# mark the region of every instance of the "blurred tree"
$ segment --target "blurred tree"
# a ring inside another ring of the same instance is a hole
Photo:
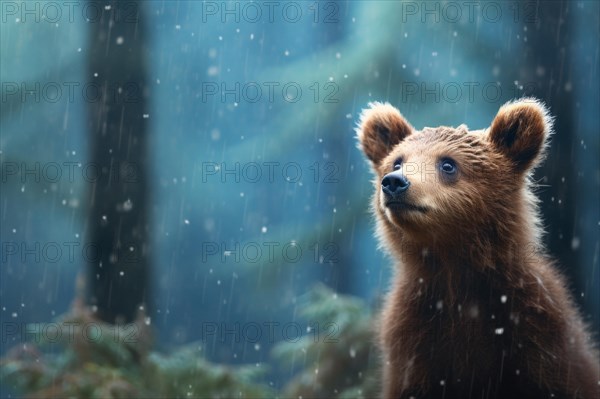
[[[525,95],[532,95],[545,100],[555,118],[554,127],[555,134],[549,149],[548,161],[544,163],[538,172],[540,187],[539,194],[541,201],[542,213],[547,221],[545,225],[547,233],[546,244],[551,254],[558,257],[559,263],[573,284],[572,289],[574,296],[585,309],[591,309],[590,305],[584,302],[587,298],[578,294],[586,291],[586,280],[593,273],[586,264],[582,265],[581,255],[576,244],[582,216],[576,212],[577,186],[577,165],[573,161],[577,143],[577,126],[574,110],[577,95],[572,88],[573,71],[574,63],[569,61],[573,37],[569,21],[571,5],[567,3],[550,2],[538,9],[534,19],[521,21],[526,25],[527,40],[524,44],[524,55],[519,74],[522,83],[528,87]]]
[[[150,260],[147,243],[149,232],[147,171],[148,163],[147,145],[148,139],[148,128],[146,60],[147,51],[146,31],[140,2],[120,2],[90,1],[90,9],[103,11],[101,19],[90,25],[88,76],[93,79],[92,88],[97,88],[100,101],[88,97],[91,170],[96,170],[99,175],[91,188],[88,227],[88,238],[98,252],[97,256],[91,256],[88,272],[88,303],[97,307],[97,314],[101,320],[112,323],[133,321],[139,308],[148,304]]]

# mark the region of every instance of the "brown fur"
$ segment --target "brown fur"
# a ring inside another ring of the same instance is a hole
[[[379,240],[398,262],[398,269],[382,314],[380,339],[384,358],[384,398],[576,398],[595,399],[600,397],[598,353],[567,289],[565,280],[544,252],[541,241],[542,230],[529,175],[543,157],[552,122],[544,106],[532,98],[503,105],[489,129],[470,132],[466,126],[429,128],[416,132],[396,109],[388,104],[373,103],[362,115],[357,131],[361,148],[369,159],[376,175],[373,208],[377,219]],[[401,173],[411,182],[404,199],[422,211],[386,207],[381,188],[382,177],[393,170],[396,159],[402,159]],[[448,180],[438,167],[440,160],[449,157],[455,161],[458,171],[455,180]]]

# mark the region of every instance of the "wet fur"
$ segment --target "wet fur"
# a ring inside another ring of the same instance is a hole
[[[417,131],[389,104],[373,103],[362,114],[357,131],[360,147],[370,161],[375,173],[373,205],[380,242],[397,262],[396,273],[381,316],[380,338],[384,361],[383,398],[550,398],[600,398],[599,358],[588,331],[566,287],[566,282],[543,250],[541,238],[543,232],[529,173],[543,158],[553,122],[543,104],[531,98],[503,105],[489,129],[470,132],[466,126],[430,128]],[[381,178],[393,170],[394,161],[404,159],[403,170],[411,182],[408,200],[429,209],[424,213],[399,212],[385,207],[381,192]],[[443,181],[435,167],[439,158],[451,156],[459,166],[458,180],[451,182]]]

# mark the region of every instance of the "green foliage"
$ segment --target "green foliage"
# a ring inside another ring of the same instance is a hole
[[[56,322],[65,333],[57,337],[44,327],[28,329],[32,343],[21,344],[0,361],[0,378],[6,386],[29,398],[99,398],[104,399],[135,398],[270,398],[274,397],[307,398],[367,398],[377,396],[377,369],[374,365],[378,357],[372,345],[372,318],[370,308],[358,298],[339,295],[321,284],[300,300],[301,315],[318,323],[318,332],[304,335],[298,342],[281,342],[273,349],[275,361],[291,368],[303,364],[302,370],[294,376],[281,393],[276,392],[261,381],[265,366],[249,365],[234,368],[210,363],[204,358],[201,345],[193,344],[182,347],[167,355],[152,351],[152,338],[149,320],[142,313],[134,324],[118,327],[98,321],[87,307],[75,305],[71,312]]]
[[[5,385],[29,398],[77,398],[96,399],[145,398],[266,398],[273,397],[273,393],[268,387],[255,382],[264,370],[259,367],[251,366],[233,368],[212,364],[203,359],[200,346],[192,345],[180,348],[169,356],[151,352],[151,330],[142,314],[134,324],[118,327],[97,321],[85,307],[76,306],[71,313],[59,321],[64,331],[70,331],[53,342],[48,342],[48,334],[32,334],[32,340],[47,348],[59,343],[62,350],[57,353],[43,353],[34,345],[28,343],[14,349],[0,361],[0,378]],[[49,331],[40,326],[37,331]]]
[[[151,354],[149,362],[152,366],[145,369],[148,373],[144,379],[149,382],[153,381],[153,390],[160,393],[159,397],[178,398],[203,398],[207,397],[214,398],[269,398],[274,396],[274,392],[268,387],[257,382],[265,371],[263,366],[244,366],[233,368],[212,364],[202,358],[199,347],[189,346],[177,350],[174,354],[167,356],[160,355],[156,353]]]
[[[338,295],[323,285],[319,285],[306,296],[300,305],[302,316],[317,322],[322,331],[318,334],[308,334],[296,342],[282,342],[275,347],[273,353],[276,358],[291,366],[300,360],[306,365],[302,371],[291,380],[284,390],[284,397],[323,398],[370,398],[378,396],[378,376],[377,361],[379,356],[376,352],[373,343],[374,332],[372,315],[369,306],[356,297]]]

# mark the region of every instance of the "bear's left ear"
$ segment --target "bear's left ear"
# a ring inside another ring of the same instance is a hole
[[[488,138],[492,145],[501,153],[510,159],[518,172],[525,172],[536,165],[543,156],[547,139],[551,133],[552,127],[552,120],[545,106],[537,100],[529,98],[525,98],[518,101],[505,104],[501,107],[490,128]]]

